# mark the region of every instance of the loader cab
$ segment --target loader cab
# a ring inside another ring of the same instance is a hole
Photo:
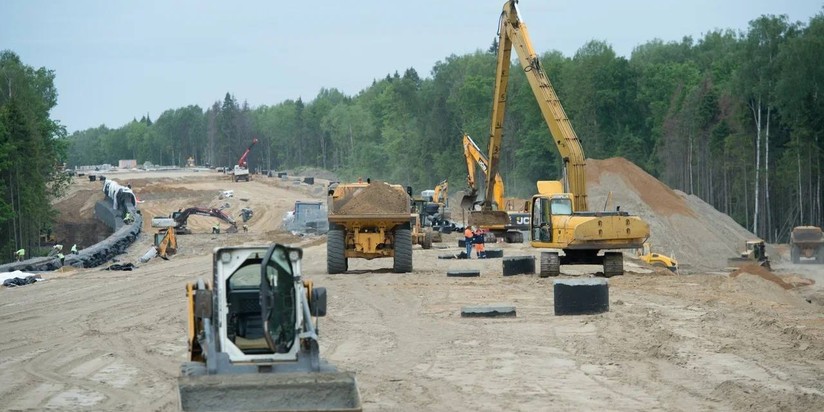
[[[288,257],[289,248],[279,245],[266,261],[267,249],[225,248],[216,254],[216,276],[223,286],[218,293],[218,305],[225,321],[219,323],[220,345],[233,361],[244,360],[253,360],[261,355],[269,359],[272,354],[283,354],[288,357],[296,352],[295,342],[299,315],[296,311],[293,268]],[[260,301],[265,298],[267,304],[264,312]]]

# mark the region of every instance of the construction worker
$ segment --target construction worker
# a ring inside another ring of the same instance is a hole
[[[486,258],[485,249],[484,242],[485,244],[484,234],[485,230],[479,229],[474,232],[473,243],[476,252],[477,258]]]
[[[25,254],[25,249],[21,248],[15,252],[15,254],[17,261],[21,261],[24,260]]]
[[[220,232],[220,225],[221,224],[217,223],[212,227],[212,233],[215,234],[219,234]]]
[[[64,265],[65,257],[62,253],[58,253],[57,256],[57,257],[60,261],[62,267]]]
[[[127,211],[124,216],[123,220],[125,224],[131,224],[134,220],[130,212]]]
[[[464,231],[466,251],[466,258],[469,259],[471,258],[472,244],[474,233],[471,227],[467,226]]]
[[[248,226],[244,224],[242,227],[244,233],[248,232]]]
[[[71,254],[78,254],[78,250],[76,242],[72,247],[71,250]]]
[[[48,256],[54,256],[62,252],[63,246],[64,245],[59,244],[55,244],[52,249],[48,254]]]

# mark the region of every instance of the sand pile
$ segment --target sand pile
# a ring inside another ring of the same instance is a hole
[[[335,202],[335,213],[344,215],[367,214],[397,214],[410,213],[411,209],[410,199],[407,193],[401,187],[394,187],[384,182],[374,181],[367,186],[351,192],[346,196]]]
[[[785,289],[791,289],[792,285],[786,282],[776,275],[765,268],[754,264],[750,264],[748,265],[744,265],[730,274],[730,278],[736,278],[744,274],[757,276],[774,283]]]
[[[697,197],[670,188],[624,158],[612,158],[605,160],[587,159],[586,169],[588,188],[588,203],[591,210],[614,210],[616,206],[621,206],[621,210],[636,214],[649,223],[651,232],[650,243],[653,251],[669,255],[677,259],[684,270],[719,270],[726,267],[727,258],[737,256],[745,241],[756,237],[739,225],[732,219]],[[611,191],[613,196],[607,206],[606,201]]]

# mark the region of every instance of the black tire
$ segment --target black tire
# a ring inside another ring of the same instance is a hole
[[[421,245],[423,249],[431,249],[432,247],[433,240],[433,236],[431,232],[428,231],[424,233],[424,238]]]
[[[205,363],[197,362],[185,362],[181,364],[180,371],[180,376],[202,376],[207,374],[206,366]]]
[[[412,272],[412,242],[411,231],[408,229],[397,229],[395,232],[394,257],[393,272],[398,273],[405,273]]]
[[[535,261],[534,256],[517,256],[515,257],[511,257],[503,258],[502,267],[503,276],[509,276],[521,274],[531,274],[535,273]]]
[[[504,255],[504,251],[499,249],[493,249],[491,250],[485,250],[486,258],[502,258]]]
[[[794,244],[791,248],[791,262],[797,265],[800,261],[800,251],[798,246]]]
[[[480,275],[480,271],[478,270],[449,270],[451,271],[447,271],[447,277],[479,277]]]
[[[523,243],[523,236],[521,232],[507,232],[505,236],[505,242],[508,243]]]
[[[603,273],[604,277],[609,278],[615,276],[619,276],[624,274],[623,265],[623,254],[620,252],[604,252],[603,269]]]
[[[345,232],[342,230],[330,230],[327,234],[327,272],[330,274],[336,274],[345,272],[347,269],[347,260],[345,256]]]
[[[565,315],[579,315],[603,313],[609,311],[609,292],[608,283],[605,279],[595,278],[588,278],[586,279],[559,279],[554,281],[554,311],[556,316]]]
[[[463,239],[458,239],[458,247],[465,248],[466,243],[465,238]]]
[[[540,261],[540,268],[539,277],[544,278],[552,276],[552,277],[556,277],[560,275],[560,255],[556,252],[541,252]]]

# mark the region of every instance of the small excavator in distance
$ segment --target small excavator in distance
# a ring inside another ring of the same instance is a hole
[[[248,182],[250,179],[250,175],[247,164],[247,159],[250,152],[253,146],[258,143],[258,139],[256,137],[247,148],[240,158],[237,163],[234,167],[233,174],[233,181],[236,182],[243,180]]]
[[[481,202],[477,201],[478,192],[476,184],[476,164],[481,170],[485,178],[489,168],[489,160],[472,138],[467,134],[463,134],[463,141],[464,154],[467,167],[467,185],[469,190],[461,197],[461,209],[470,210],[469,223],[486,230],[496,238],[502,238],[508,243],[523,243],[523,236],[521,231],[529,231],[529,216],[528,209],[529,199],[504,198],[505,188],[502,177],[497,173],[493,181],[494,185],[487,193],[492,192],[491,204],[486,200]],[[480,211],[475,210],[476,205],[481,207]],[[495,242],[493,238],[487,242]]]
[[[225,231],[228,233],[238,233],[236,221],[230,216],[221,210],[216,208],[210,208],[192,207],[184,210],[174,212],[168,217],[154,217],[152,220],[152,227],[157,228],[175,228],[176,234],[192,234],[191,230],[187,228],[187,224],[189,216],[194,215],[213,217],[222,220],[231,226]]]
[[[233,247],[216,248],[213,254],[212,279],[200,279],[186,285],[188,321],[188,361],[181,365],[178,381],[180,410],[188,411],[362,411],[361,399],[354,374],[340,371],[319,357],[317,317],[326,315],[326,290],[303,278],[301,268],[303,250],[275,243],[267,246]]]
[[[603,276],[608,277],[623,274],[623,254],[616,249],[636,249],[642,247],[650,233],[648,223],[624,211],[600,212],[588,211],[585,175],[585,158],[581,144],[531,44],[526,25],[520,18],[516,0],[508,0],[504,5],[499,20],[499,34],[496,77],[489,145],[489,169],[487,173],[487,203],[492,196],[491,189],[498,171],[506,102],[511,53],[515,49],[520,63],[564,164],[564,179],[560,181],[537,181],[538,194],[532,197],[530,204],[530,244],[536,248],[561,249],[563,256],[557,251],[542,251],[539,276],[543,277],[560,275],[560,264],[603,264]]]

